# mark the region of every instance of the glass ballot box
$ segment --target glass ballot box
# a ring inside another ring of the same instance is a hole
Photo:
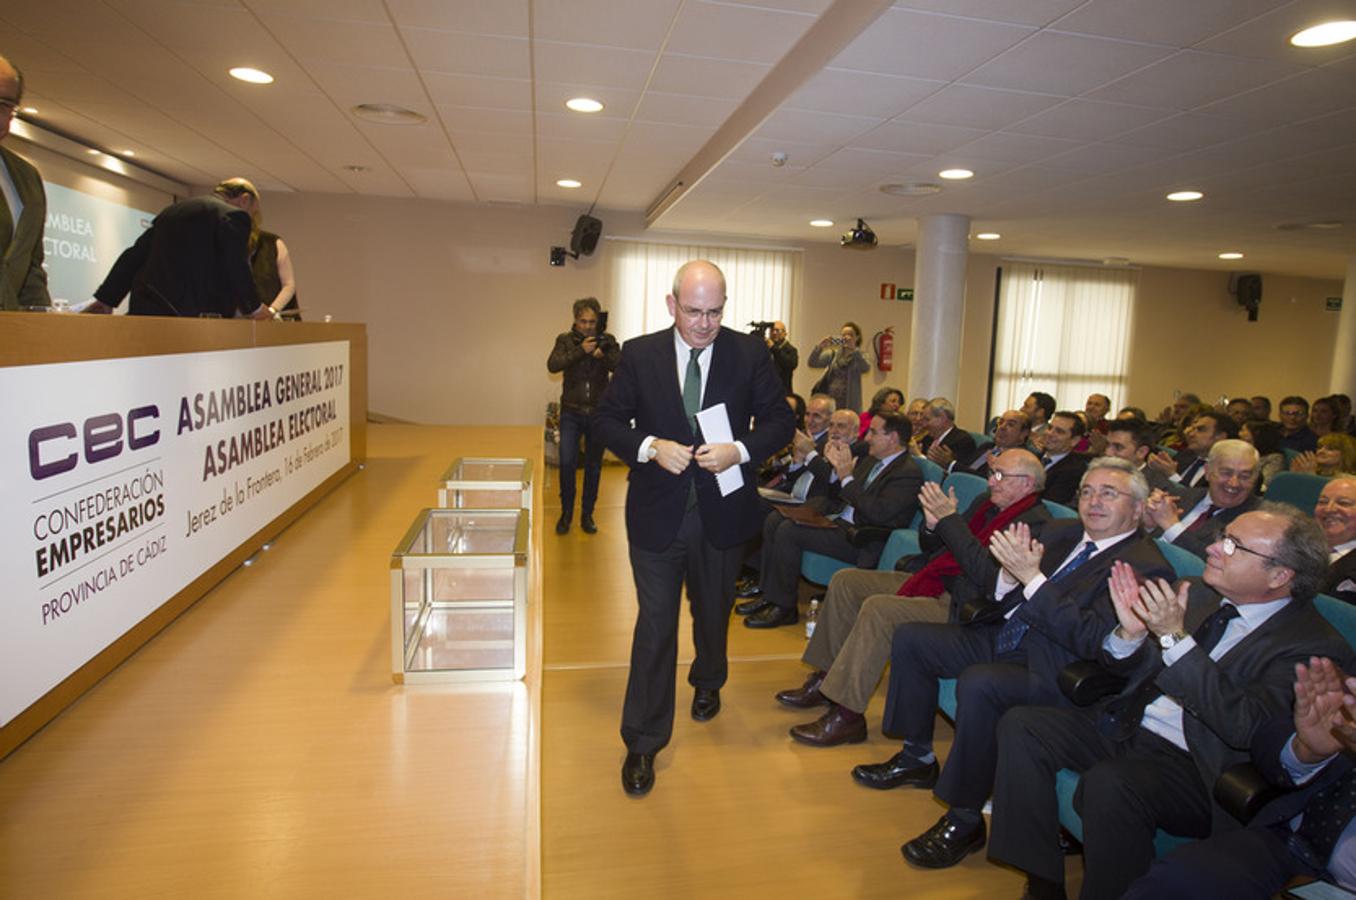
[[[530,461],[522,458],[486,458],[464,457],[456,459],[440,480],[439,507],[453,509],[519,509],[530,510],[532,506],[532,470]]]
[[[528,513],[521,509],[426,509],[421,512],[393,554],[391,564],[393,678],[398,683],[521,679],[525,675],[529,541]]]

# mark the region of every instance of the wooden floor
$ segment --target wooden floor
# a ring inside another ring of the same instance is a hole
[[[281,536],[253,566],[239,570],[0,765],[0,898],[549,897],[1018,897],[1022,879],[975,856],[949,872],[923,872],[906,866],[897,847],[933,822],[942,810],[925,791],[865,791],[848,778],[852,764],[888,758],[898,745],[879,736],[879,696],[869,713],[872,735],[866,744],[823,750],[795,745],[785,730],[808,716],[779,709],[771,694],[802,680],[803,629],[731,630],[731,674],[718,718],[697,724],[685,714],[691,693],[679,668],[679,712],[673,742],[659,757],[656,789],[640,801],[625,797],[618,782],[623,750],[617,730],[635,608],[622,519],[625,484],[620,466],[607,467],[598,514],[600,534],[555,537],[556,471],[541,473],[542,666],[512,685],[398,687],[390,679],[388,562],[391,551],[419,508],[433,504],[435,480],[454,456],[535,454],[541,430],[383,425],[369,428],[369,463]],[[944,751],[951,732],[941,725],[938,749]],[[691,660],[686,637],[679,656]]]

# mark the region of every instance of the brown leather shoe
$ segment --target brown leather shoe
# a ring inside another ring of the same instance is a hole
[[[812,672],[800,688],[780,691],[775,695],[778,702],[785,706],[798,709],[805,709],[823,705],[829,702],[820,692],[820,688],[827,673],[823,670]]]
[[[813,746],[828,747],[848,743],[857,743],[867,740],[867,729],[863,715],[847,709],[837,704],[833,704],[828,712],[814,722],[795,726],[790,729],[790,736],[798,742]]]

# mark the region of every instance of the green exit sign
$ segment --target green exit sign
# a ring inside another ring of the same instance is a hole
[[[909,301],[914,301],[914,288],[899,287],[894,283],[882,283],[880,290],[880,298],[888,300]]]

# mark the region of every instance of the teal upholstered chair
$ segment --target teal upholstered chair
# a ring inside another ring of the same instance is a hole
[[[1156,544],[1176,573],[1180,578],[1199,576],[1203,574],[1204,568],[1204,560],[1189,551],[1167,542],[1160,538],[1155,538]]]
[[[1078,514],[1076,510],[1062,504],[1047,500],[1041,500],[1054,519],[1078,519]]]
[[[1287,503],[1307,514],[1313,513],[1319,495],[1329,480],[1327,477],[1307,473],[1286,471],[1278,473],[1273,477],[1267,487],[1266,500]]]

